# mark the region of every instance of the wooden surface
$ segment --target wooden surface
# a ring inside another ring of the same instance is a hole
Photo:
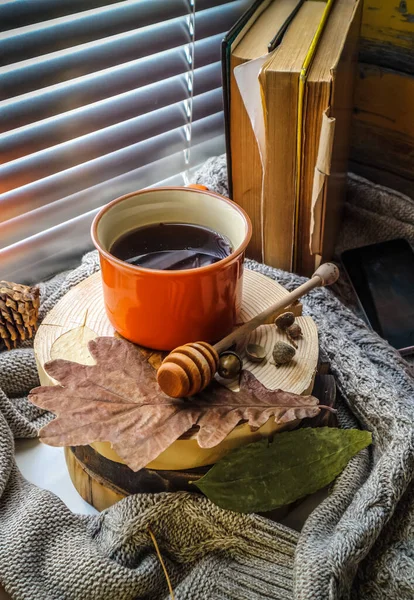
[[[127,495],[119,491],[115,491],[114,486],[107,482],[100,481],[98,477],[92,474],[76,457],[71,448],[65,448],[65,457],[70,477],[75,488],[83,499],[98,510],[101,511],[111,506],[125,497]]]
[[[104,309],[100,274],[98,272],[74,288],[63,298],[45,318],[35,338],[34,349],[42,385],[57,384],[45,372],[44,365],[49,359],[64,358],[85,364],[94,364],[88,349],[87,343],[95,337],[104,335],[113,336],[115,333],[106,316]],[[252,371],[259,381],[272,390],[279,388],[299,394],[307,394],[312,390],[318,357],[318,339],[316,326],[310,317],[297,317],[304,334],[299,343],[294,363],[277,369],[267,361],[263,364],[252,363],[246,358],[243,347],[239,349],[244,361],[244,368]],[[200,448],[191,430],[184,436],[175,442],[148,466],[155,469],[188,469],[214,463],[231,449],[269,435],[284,428],[271,419],[254,433],[247,424],[238,426],[217,446],[209,449]],[[287,295],[287,291],[276,282],[262,275],[246,270],[245,275],[241,320],[246,321]],[[272,325],[264,325],[252,335],[251,341],[263,344],[270,359],[274,343],[286,337]],[[108,442],[96,442],[92,446],[105,457],[119,463],[123,462]],[[164,356],[160,353],[141,348],[151,365],[157,370]],[[225,384],[234,391],[238,391],[237,381],[230,381]],[[293,306],[293,312],[301,314],[301,304]]]
[[[87,345],[90,340],[103,335],[111,336],[116,335],[107,318],[104,310],[100,274],[97,273],[71,290],[45,318],[36,335],[34,347],[41,382],[44,386],[57,384],[45,373],[44,364],[51,359],[64,358],[85,364],[94,364]],[[272,418],[257,431],[252,432],[247,424],[238,425],[222,443],[211,449],[199,448],[192,429],[174,443],[148,466],[149,471],[175,471],[174,481],[180,478],[179,471],[198,468],[214,463],[232,449],[272,434],[286,427],[274,423]],[[279,388],[301,394],[306,394],[312,391],[318,359],[318,338],[317,329],[311,317],[296,316],[304,334],[300,341],[294,363],[276,369],[268,360],[263,363],[252,363],[246,357],[244,347],[238,348],[245,365],[267,388],[274,389]],[[96,465],[86,461],[84,454],[66,449],[66,457],[72,480],[83,498],[100,509],[118,500],[133,488],[123,487],[95,473]],[[274,281],[252,271],[246,271],[241,320],[246,321],[278,300],[287,295],[287,291]],[[272,324],[260,326],[247,341],[261,344],[270,358],[275,341],[285,340],[285,335]],[[91,444],[96,455],[120,468],[129,470],[107,441]],[[140,348],[155,369],[160,365],[163,354]],[[225,382],[232,391],[238,392],[238,380]],[[153,486],[155,480],[167,487],[165,474],[160,478],[150,478]],[[297,316],[301,314],[301,304],[292,307]],[[295,422],[288,427],[299,425]]]
[[[52,358],[56,348],[51,349],[59,337],[77,328],[84,326],[84,330],[80,337],[86,342],[86,338],[92,339],[97,336],[113,336],[115,332],[106,315],[103,302],[101,278],[100,273],[96,273],[75,287],[61,299],[45,318],[39,328],[34,343],[34,349],[38,366],[39,374],[42,385],[48,385],[52,382],[43,369],[43,365]],[[240,319],[242,323],[252,318],[259,312],[267,308],[288,293],[280,284],[260,274],[245,270],[243,297]],[[159,362],[160,353],[147,350],[149,361],[156,368]],[[302,315],[302,308],[300,303],[290,309],[298,316]],[[85,357],[90,355],[85,351]]]
[[[360,55],[361,62],[379,65],[407,73],[414,72],[413,54],[414,46],[414,26],[413,22],[414,8],[414,0],[364,0],[363,7],[363,14],[361,30]]]
[[[359,53],[359,73],[356,80],[354,104],[354,114],[351,138],[352,142],[350,170],[380,184],[390,187],[408,195],[413,196],[414,142],[412,108],[414,100],[414,18],[414,0],[364,0]]]
[[[65,456],[69,474],[74,485],[81,497],[98,510],[104,510],[126,496],[137,493],[154,493],[184,491],[198,491],[189,482],[198,480],[208,471],[208,467],[179,471],[159,471],[148,469],[143,469],[137,472],[132,471],[128,466],[110,460],[104,457],[90,446],[65,447]]]
[[[390,172],[411,182],[411,192],[413,192],[414,180],[414,120],[413,116],[414,96],[414,77],[407,74],[376,66],[361,63],[359,66],[355,96],[355,106],[352,135],[352,146],[351,153],[353,161],[363,165],[371,166],[386,172]]]
[[[153,493],[183,491],[197,491],[189,482],[197,480],[207,472],[209,467],[200,467],[195,469],[176,471],[144,469],[135,473],[127,466],[106,458],[90,446],[75,447],[65,448],[65,456],[70,476],[75,487],[83,499],[100,511],[110,507],[115,503],[128,495],[136,493]],[[322,403],[334,407],[336,399],[336,388],[333,375],[319,374],[316,377],[313,393]],[[301,425],[308,427],[317,426],[337,426],[336,418],[333,413],[325,411],[313,419],[305,419]],[[327,367],[326,363],[322,362],[318,370],[325,371]]]
[[[163,361],[157,372],[157,380],[162,390],[168,395],[176,398],[193,396],[205,389],[215,376],[219,362],[219,355],[230,348],[235,347],[245,346],[245,340],[251,338],[254,333],[259,327],[273,321],[291,305],[316,287],[331,285],[337,281],[339,274],[337,267],[331,263],[326,263],[321,265],[310,279],[249,320],[212,346],[204,342],[195,342],[183,345],[173,350]],[[252,359],[249,355],[245,354],[245,361]],[[261,346],[260,338],[256,345]]]

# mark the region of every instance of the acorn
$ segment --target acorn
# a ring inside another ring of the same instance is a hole
[[[286,332],[289,337],[295,339],[297,339],[303,336],[303,334],[300,325],[297,323],[293,323],[292,325],[287,328]]]
[[[282,365],[287,364],[292,360],[296,353],[295,348],[291,346],[291,345],[281,341],[275,343],[273,350],[273,358],[274,362],[277,367]]]
[[[289,327],[294,324],[295,318],[294,314],[291,312],[285,312],[278,316],[275,320],[275,324],[280,330],[284,331]]]
[[[222,378],[227,379],[232,379],[238,376],[242,370],[243,364],[241,359],[237,353],[231,351],[227,351],[220,354],[218,366],[218,373]]]

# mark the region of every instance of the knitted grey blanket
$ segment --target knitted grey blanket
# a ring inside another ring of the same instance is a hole
[[[52,417],[27,403],[26,395],[38,382],[32,348],[26,348],[0,353],[0,582],[15,600],[167,600],[168,592],[164,576],[148,534],[149,525],[159,544],[178,600],[233,600],[314,599],[412,600],[414,596],[414,383],[407,363],[386,343],[373,333],[327,289],[317,289],[304,299],[304,311],[315,319],[319,329],[321,344],[328,354],[343,400],[338,409],[342,427],[362,426],[373,432],[373,446],[353,458],[333,486],[329,497],[313,511],[300,534],[260,516],[236,514],[219,509],[201,495],[184,493],[130,496],[96,517],[73,515],[56,496],[25,481],[15,465],[13,438],[35,437],[39,428]],[[85,256],[78,268],[41,285],[42,317],[71,288],[98,269],[97,255],[93,252]],[[265,274],[290,289],[302,282],[298,277],[248,261],[247,267]],[[206,183],[214,187],[213,175]]]

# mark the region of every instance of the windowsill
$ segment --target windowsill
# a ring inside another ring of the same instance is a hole
[[[80,514],[98,514],[98,511],[91,506],[82,499],[76,490],[71,481],[66,465],[63,448],[52,447],[41,443],[36,439],[30,439],[28,440],[16,440],[16,462],[23,476],[29,481],[42,488],[50,491],[57,495],[72,512]]]

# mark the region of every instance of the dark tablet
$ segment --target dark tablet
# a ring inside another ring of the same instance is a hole
[[[342,262],[357,295],[361,306],[371,327],[404,355],[414,353],[414,252],[407,240],[399,239],[346,251],[342,255]]]

